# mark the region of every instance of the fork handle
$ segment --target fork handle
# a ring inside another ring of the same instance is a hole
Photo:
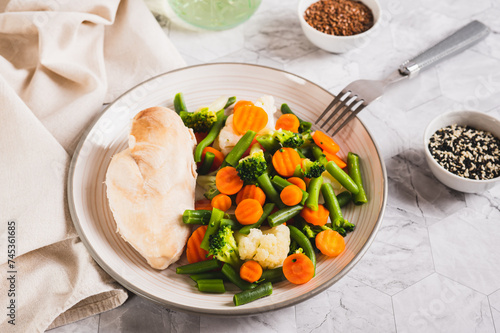
[[[399,72],[403,75],[411,77],[416,75],[421,70],[431,66],[456,54],[472,46],[485,38],[490,33],[490,29],[481,22],[474,20],[451,35],[412,59],[405,62],[399,67]]]

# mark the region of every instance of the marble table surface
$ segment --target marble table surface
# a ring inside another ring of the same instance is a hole
[[[358,78],[379,79],[393,70],[402,62],[473,19],[479,19],[493,30],[486,40],[457,56],[392,89],[361,113],[360,117],[372,133],[381,150],[387,168],[389,192],[386,212],[380,229],[368,252],[349,274],[325,292],[296,306],[252,317],[234,318],[217,318],[184,314],[164,308],[132,294],[124,305],[114,310],[49,331],[53,333],[75,332],[397,332],[500,332],[500,186],[482,194],[465,194],[448,189],[434,178],[424,160],[422,137],[425,126],[432,118],[445,111],[468,109],[478,110],[500,118],[500,0],[380,0],[383,10],[382,22],[375,36],[360,48],[345,54],[330,54],[315,47],[303,36],[296,14],[297,1],[263,0],[261,7],[248,22],[231,30],[219,32],[192,32],[167,23],[164,30],[189,65],[211,62],[246,62],[283,69],[302,76],[336,93],[349,82]]]

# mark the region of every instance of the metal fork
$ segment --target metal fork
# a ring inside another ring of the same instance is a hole
[[[381,97],[387,87],[398,81],[416,76],[419,72],[468,48],[485,38],[489,34],[490,30],[487,26],[478,21],[473,21],[451,35],[412,59],[404,62],[400,67],[386,78],[382,80],[358,80],[351,83],[344,88],[334,99],[316,121],[316,125],[325,117],[327,118],[319,128],[323,128],[328,125],[326,132],[333,136],[358,114],[362,110],[372,102]]]

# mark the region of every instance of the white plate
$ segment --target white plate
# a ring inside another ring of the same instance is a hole
[[[146,81],[125,93],[109,106],[83,136],[72,159],[68,182],[68,199],[72,218],[82,241],[98,264],[123,286],[135,293],[173,309],[197,313],[220,315],[240,315],[261,313],[292,305],[316,295],[336,282],[350,270],[367,250],[375,235],[383,215],[387,194],[387,181],[385,168],[372,137],[357,117],[335,137],[342,149],[339,155],[344,158],[349,150],[358,153],[362,162],[361,167],[369,203],[362,206],[350,206],[344,210],[346,218],[356,224],[356,230],[346,238],[346,250],[337,258],[328,258],[319,254],[316,275],[308,284],[296,286],[286,281],[275,284],[272,296],[236,308],[232,303],[233,291],[222,294],[205,294],[198,292],[190,277],[175,274],[175,267],[188,263],[184,257],[164,271],[151,269],[144,259],[115,232],[116,226],[107,202],[104,181],[107,168],[112,156],[126,147],[130,121],[135,114],[146,108],[159,105],[173,108],[173,97],[178,92],[183,92],[189,109],[194,110],[200,106],[207,105],[221,95],[235,96],[239,99],[254,100],[265,94],[274,96],[278,106],[285,102],[303,119],[313,122],[334,97],[328,91],[296,75],[270,68],[239,63],[222,63],[189,67],[169,72]]]

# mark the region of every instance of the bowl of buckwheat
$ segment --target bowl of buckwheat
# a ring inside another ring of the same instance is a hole
[[[381,16],[381,7],[377,0],[364,0],[360,1],[352,0],[300,0],[298,7],[298,14],[300,23],[305,36],[316,46],[326,51],[334,53],[343,53],[359,47],[365,45],[373,35],[372,33],[378,24]]]
[[[430,122],[424,133],[424,141],[426,160],[432,172],[437,179],[447,186],[458,191],[469,193],[479,193],[487,190],[500,183],[500,120],[485,113],[474,111],[456,111],[440,115]]]

